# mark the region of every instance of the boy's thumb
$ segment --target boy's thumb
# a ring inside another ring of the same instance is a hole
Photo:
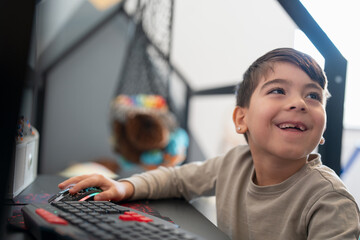
[[[108,198],[106,192],[101,192],[103,193],[100,193],[94,196],[94,200],[97,201],[109,201],[112,199],[109,199],[109,196]]]

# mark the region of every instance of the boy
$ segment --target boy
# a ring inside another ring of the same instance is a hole
[[[218,227],[234,239],[358,239],[360,230],[359,221],[359,209],[354,199],[334,172],[327,167],[321,164],[320,155],[311,153],[318,144],[325,143],[322,137],[326,124],[325,104],[329,94],[327,90],[327,80],[321,68],[310,56],[289,48],[280,48],[269,52],[255,61],[244,74],[244,78],[237,88],[236,106],[233,115],[236,132],[245,136],[249,146],[237,146],[224,155],[201,162],[190,163],[179,167],[158,169],[118,181],[111,180],[100,175],[90,175],[71,178],[58,185],[61,189],[73,183],[75,185],[69,192],[74,193],[83,188],[96,185],[105,190],[96,196],[94,200],[115,200],[149,198],[183,197],[189,200],[198,196],[211,195],[215,190]]]

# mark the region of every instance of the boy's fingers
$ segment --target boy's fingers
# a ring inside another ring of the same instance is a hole
[[[67,180],[59,184],[58,185],[59,188],[62,189],[68,188],[69,186],[75,184],[75,182]]]
[[[89,180],[85,179],[85,180],[79,182],[72,187],[69,191],[72,195],[73,194],[80,191],[80,190],[84,189],[88,187],[92,187],[95,185],[93,184]]]
[[[78,176],[70,178],[64,181],[57,185],[61,189],[63,189],[72,184],[76,184],[77,183],[83,179],[88,177],[88,175],[80,175],[82,176]]]
[[[103,189],[103,190],[106,190],[106,183],[102,178],[97,175],[92,175],[92,176],[84,178],[80,181],[75,184],[69,191],[72,195],[73,194],[83,189],[90,187],[99,187]],[[104,188],[105,186],[105,189]]]

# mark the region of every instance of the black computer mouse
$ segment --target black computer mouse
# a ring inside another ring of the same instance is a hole
[[[70,194],[69,191],[72,187],[72,186],[69,187],[63,190],[49,198],[48,202],[51,203],[51,202],[68,201],[92,201],[94,200],[94,196],[103,191],[100,188],[96,187],[90,187],[83,189],[80,191],[74,194]]]

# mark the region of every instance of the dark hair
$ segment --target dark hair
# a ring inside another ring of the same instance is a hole
[[[330,94],[327,89],[327,79],[325,73],[315,60],[310,56],[306,54],[291,48],[279,48],[271,51],[262,56],[255,61],[246,71],[243,76],[243,80],[237,85],[236,90],[236,105],[242,107],[249,107],[250,103],[250,99],[253,93],[259,82],[261,76],[265,76],[268,72],[268,71],[273,70],[274,63],[279,62],[286,62],[291,63],[297,66],[301,69],[314,81],[318,83],[325,91],[325,98],[329,98]]]

